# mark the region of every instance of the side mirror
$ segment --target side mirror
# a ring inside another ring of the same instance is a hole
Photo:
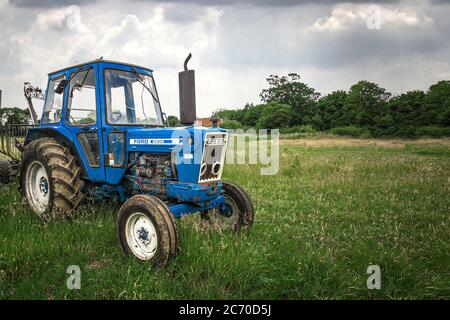
[[[66,79],[62,79],[55,90],[55,93],[60,95],[61,94],[63,93],[65,88],[67,85],[67,81]]]

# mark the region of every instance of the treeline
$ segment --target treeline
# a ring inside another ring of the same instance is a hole
[[[215,113],[224,120],[222,127],[234,129],[243,128],[265,128],[270,129],[279,128],[282,133],[325,131],[337,134],[363,137],[398,136],[407,137],[428,136],[437,137],[450,136],[450,81],[441,81],[431,86],[426,92],[419,90],[411,91],[394,96],[376,83],[361,81],[355,84],[347,91],[336,91],[323,96],[314,89],[301,82],[299,74],[289,74],[281,77],[274,75],[270,76],[267,80],[269,87],[261,92],[260,97],[264,103],[258,105],[248,104],[238,110],[219,110]]]
[[[10,108],[8,107],[2,107],[4,108],[0,108],[0,124],[2,125],[19,124],[29,124],[31,118],[29,112],[29,110],[15,107]]]

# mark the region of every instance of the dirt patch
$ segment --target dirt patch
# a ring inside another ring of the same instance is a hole
[[[92,269],[100,268],[110,264],[112,263],[112,259],[101,259],[99,260],[92,260],[88,263],[87,268]]]
[[[450,138],[436,139],[419,139],[415,140],[401,139],[367,139],[345,138],[305,138],[307,139],[287,140],[280,140],[280,145],[298,145],[308,147],[332,147],[337,146],[348,147],[369,146],[391,148],[403,148],[407,145],[422,146],[450,146]]]

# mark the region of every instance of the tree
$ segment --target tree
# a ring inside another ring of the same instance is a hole
[[[240,121],[242,118],[244,114],[244,110],[243,109],[233,110],[220,109],[212,113],[225,121],[228,120],[233,120]]]
[[[261,114],[257,122],[257,127],[263,129],[274,129],[279,128],[288,127],[292,120],[293,114],[291,106],[274,102],[272,102],[261,106],[263,106]]]
[[[440,112],[437,119],[439,124],[440,124],[445,127],[450,127],[450,99],[445,103],[444,108],[445,109],[441,112]]]
[[[335,91],[323,97],[312,88],[300,81],[300,76],[294,72],[284,76],[271,75],[267,78],[268,88],[262,90],[260,97],[266,103],[257,105],[247,104],[242,109],[230,110],[219,110],[215,113],[225,121],[222,126],[230,128],[244,127],[274,128],[295,127],[284,131],[298,130],[299,125],[307,125],[317,130],[343,129],[347,132],[354,130],[355,136],[369,136],[395,135],[415,137],[418,132],[427,132],[434,136],[444,136],[450,126],[450,81],[441,81],[431,86],[427,92],[417,90],[408,92],[392,98],[390,93],[375,83],[367,81],[360,81],[352,86],[349,91]]]
[[[424,101],[424,105],[419,117],[419,121],[421,125],[425,126],[429,126],[438,125],[445,126],[450,124],[450,81],[440,81],[432,86],[431,85],[427,93]]]
[[[0,115],[1,123],[2,125],[17,124],[29,124],[31,120],[30,114],[28,110],[26,109],[22,109],[15,107],[11,108],[1,108],[0,111]]]
[[[256,126],[258,119],[260,118],[265,105],[263,104],[258,105],[254,106],[253,104],[246,104],[244,107],[242,116],[241,123],[246,126],[252,126],[250,127]]]
[[[290,124],[295,125],[303,124],[303,121],[306,116],[313,117],[312,110],[315,103],[320,96],[320,94],[306,84],[299,81],[301,77],[295,73],[290,73],[286,76],[280,77],[276,75],[272,75],[267,78],[267,81],[269,85],[269,89],[263,89],[260,95],[261,99],[265,102],[276,102],[289,105],[292,107],[293,117]]]
[[[367,127],[373,132],[380,128],[386,128],[386,125],[391,123],[390,119],[388,101],[391,95],[388,91],[374,83],[366,81],[361,81],[351,87],[344,104],[342,121],[344,125],[355,125],[361,127]]]
[[[396,131],[399,135],[403,135],[412,137],[415,133],[416,127],[420,126],[419,120],[419,116],[421,113],[423,108],[425,97],[425,92],[418,90],[410,91],[395,97],[391,98],[389,102],[390,113],[391,113]]]
[[[318,102],[316,107],[318,116],[320,114],[321,123],[320,127],[316,128],[322,130],[326,130],[343,126],[342,119],[342,114],[347,96],[347,92],[341,90],[339,91],[335,91],[325,96],[320,98]]]
[[[179,120],[176,116],[168,116],[167,120],[168,122],[169,127],[176,127],[181,126],[181,124]]]
[[[239,121],[235,120],[230,120],[226,119],[228,120],[224,120],[221,126],[222,128],[231,129],[238,129],[242,128],[242,124]]]

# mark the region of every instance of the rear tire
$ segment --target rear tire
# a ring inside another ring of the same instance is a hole
[[[20,189],[30,207],[37,215],[46,220],[55,217],[68,217],[73,215],[74,211],[79,205],[83,198],[82,190],[84,183],[81,178],[81,169],[77,162],[76,156],[71,153],[70,149],[64,146],[56,140],[51,138],[42,138],[34,141],[27,145],[23,153],[20,168]]]
[[[6,160],[0,160],[0,183],[3,184],[8,184],[11,182],[12,174],[12,167],[10,162]]]
[[[131,255],[140,261],[150,261],[153,265],[161,267],[164,266],[176,255],[179,243],[178,230],[177,225],[172,213],[165,203],[156,197],[147,195],[135,195],[126,201],[119,210],[118,217],[118,224],[119,242],[123,252],[127,255]]]

